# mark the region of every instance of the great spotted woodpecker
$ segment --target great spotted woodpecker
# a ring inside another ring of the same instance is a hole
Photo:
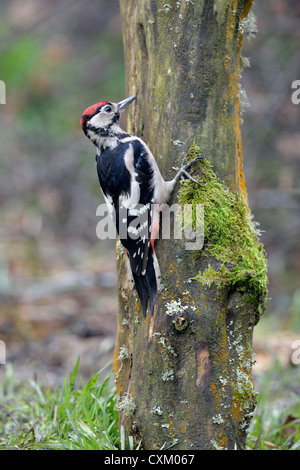
[[[197,183],[186,171],[197,158],[186,164],[184,160],[180,169],[174,178],[170,181],[165,181],[151,152],[146,144],[139,138],[123,131],[119,125],[120,114],[137,96],[132,96],[117,103],[107,102],[100,102],[89,107],[84,112],[81,119],[82,128],[85,135],[97,146],[96,162],[99,181],[107,204],[114,217],[120,240],[127,252],[128,260],[129,284],[133,287],[134,282],[145,316],[149,300],[151,315],[153,313],[160,277],[159,268],[154,249],[154,244],[159,228],[159,206],[167,202],[176,183],[181,176],[185,176]]]

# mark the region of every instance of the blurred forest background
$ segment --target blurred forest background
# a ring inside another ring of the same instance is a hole
[[[116,101],[126,97],[119,0],[2,0],[0,26],[0,79],[6,83],[6,104],[0,105],[0,201],[1,205],[0,246],[0,339],[6,342],[7,362],[11,362],[18,374],[45,376],[50,384],[58,384],[80,356],[80,374],[87,377],[107,363],[112,356],[116,332],[117,298],[114,242],[98,240],[96,236],[96,209],[102,198],[95,169],[95,150],[82,133],[79,122],[84,109],[95,102],[105,99]],[[257,18],[258,34],[250,43],[244,40],[243,55],[249,58],[251,67],[243,71],[241,85],[246,92],[242,129],[244,164],[250,207],[260,225],[269,263],[270,299],[267,312],[255,330],[254,345],[257,363],[253,370],[259,387],[260,379],[277,361],[287,370],[293,370],[299,375],[300,365],[293,368],[291,363],[292,341],[300,338],[300,182],[300,107],[291,102],[292,82],[300,78],[300,5],[290,0],[265,0],[256,4],[253,10]],[[293,383],[291,392],[300,395],[300,386]],[[4,372],[6,366],[0,366],[0,374]]]

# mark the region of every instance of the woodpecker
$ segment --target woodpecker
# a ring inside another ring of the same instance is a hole
[[[100,102],[89,107],[84,112],[81,119],[82,130],[85,134],[97,147],[96,156],[96,164],[99,181],[105,200],[111,213],[114,217],[119,238],[127,253],[128,275],[129,284],[131,288],[135,285],[141,304],[145,316],[149,302],[151,315],[154,309],[160,280],[160,272],[154,248],[154,244],[159,228],[159,216],[160,206],[168,201],[177,181],[184,176],[197,183],[195,179],[190,176],[187,170],[199,157],[186,164],[186,155],[178,172],[171,181],[164,181],[156,161],[149,148],[143,140],[122,130],[119,124],[120,115],[133,100],[137,99],[136,94],[117,103],[109,102]]]

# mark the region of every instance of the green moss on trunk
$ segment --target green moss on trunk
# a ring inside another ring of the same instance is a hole
[[[267,262],[263,246],[259,239],[259,231],[248,208],[247,209],[242,193],[233,194],[215,174],[209,161],[203,158],[197,162],[198,170],[201,175],[198,186],[189,180],[182,181],[179,194],[179,203],[184,204],[189,203],[195,205],[204,204],[204,230],[205,242],[203,250],[203,255],[212,257],[221,263],[217,269],[210,266],[193,278],[204,284],[209,286],[214,283],[221,287],[225,286],[231,288],[237,285],[246,292],[256,307],[258,316],[265,310],[267,295]],[[195,144],[189,149],[189,158],[191,159],[201,155],[199,147]]]

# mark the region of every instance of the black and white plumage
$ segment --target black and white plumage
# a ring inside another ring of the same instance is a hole
[[[192,164],[183,165],[173,180],[166,182],[163,178],[156,162],[149,148],[140,138],[128,134],[121,129],[119,125],[120,114],[137,96],[133,96],[118,103],[101,102],[87,108],[83,114],[81,121],[82,128],[85,134],[97,147],[96,161],[99,180],[105,199],[111,211],[115,215],[116,227],[122,244],[126,249],[129,263],[129,283],[134,283],[141,301],[142,309],[145,315],[149,301],[151,315],[156,301],[160,276],[158,263],[154,250],[154,241],[158,228],[159,206],[167,202],[176,183],[182,175],[190,177],[186,170]]]

